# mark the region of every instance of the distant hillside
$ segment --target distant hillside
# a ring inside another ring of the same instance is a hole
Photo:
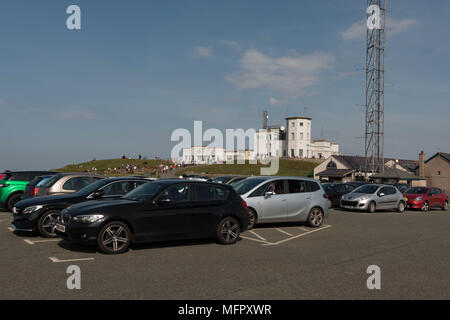
[[[115,175],[144,175],[156,176],[157,174],[156,170],[160,164],[169,164],[169,161],[163,160],[150,160],[128,159],[118,159],[97,160],[76,164],[70,164],[58,169],[52,169],[61,172],[93,172],[95,167],[98,174]],[[132,171],[126,169],[128,164],[128,168],[133,167]],[[136,166],[137,170],[134,170],[134,166]]]
[[[228,174],[245,175],[260,175],[260,171],[261,167],[267,167],[260,164],[255,165],[245,164],[214,164],[212,165],[204,165],[180,169],[176,173],[180,175],[184,173],[190,173],[210,175]],[[280,159],[278,175],[287,176],[306,176],[320,163],[314,162],[299,160]]]

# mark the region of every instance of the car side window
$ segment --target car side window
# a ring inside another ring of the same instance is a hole
[[[215,187],[215,200],[217,200],[222,201],[227,199],[229,191],[222,188],[218,187]]]
[[[288,180],[288,193],[302,193],[307,191],[306,184],[306,182],[302,180]]]
[[[337,193],[345,193],[346,191],[346,186],[344,185],[340,185],[336,186],[336,189],[335,189]]]
[[[120,182],[116,182],[109,184],[103,188],[102,187],[103,192],[103,196],[116,196],[123,195],[128,192],[128,189],[129,181],[118,181]]]
[[[249,195],[249,197],[253,197],[264,196],[264,194],[268,187],[270,183],[271,182],[267,183],[266,183],[259,187]]]
[[[382,187],[378,192],[377,194],[379,195],[382,194],[386,195],[388,194],[387,187]]]
[[[268,184],[268,188],[267,191],[271,191],[275,193],[273,194],[281,194],[285,193],[284,190],[284,180],[275,180],[277,181],[273,181]]]
[[[198,201],[214,201],[215,187],[210,185],[206,185],[196,184],[195,187],[195,200]]]
[[[144,184],[148,182],[149,181],[130,181],[127,186],[126,189],[126,193],[127,193]]]
[[[190,188],[190,184],[179,184],[170,187],[163,191],[159,198],[161,199],[162,198],[170,200],[170,202],[174,203],[181,202],[185,202],[189,201]]]
[[[313,181],[306,181],[307,188],[307,192],[314,192],[320,190],[320,188],[319,184]]]
[[[67,190],[73,190],[77,191],[90,184],[90,180],[89,177],[76,177],[68,180],[64,183],[62,189]]]
[[[397,193],[396,188],[392,187],[388,187],[388,194],[391,195],[395,194]]]

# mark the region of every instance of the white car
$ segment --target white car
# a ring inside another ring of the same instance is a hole
[[[306,222],[313,227],[319,227],[329,214],[327,194],[318,181],[312,179],[299,177],[280,177],[259,176],[248,178],[240,181],[233,185],[234,188],[246,202],[249,210],[250,218],[249,229],[258,223],[273,222]]]

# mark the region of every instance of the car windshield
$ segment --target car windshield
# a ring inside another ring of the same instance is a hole
[[[266,181],[268,179],[260,177],[262,178],[245,179],[240,181],[235,184],[232,185],[236,192],[240,195],[242,195],[248,192],[258,185],[262,182]]]
[[[50,188],[54,183],[58,181],[61,177],[60,175],[56,175],[52,177],[43,182],[40,186],[44,188]]]
[[[409,189],[405,192],[408,194],[425,194],[427,192],[428,188],[424,187],[414,187]]]
[[[155,182],[151,182],[144,184],[128,193],[122,197],[124,199],[136,201],[141,201],[150,200],[154,198],[166,185],[161,183]]]
[[[330,191],[334,185],[332,184],[322,184],[322,186],[326,192]]]
[[[75,193],[78,195],[82,196],[86,196],[97,190],[99,188],[100,188],[109,182],[110,182],[110,180],[102,179],[95,181],[95,182],[84,187]]]
[[[354,190],[353,193],[369,194],[373,194],[374,193],[378,190],[379,186],[375,185],[364,185]]]

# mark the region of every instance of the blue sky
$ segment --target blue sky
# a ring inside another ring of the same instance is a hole
[[[365,16],[366,0],[330,1],[192,0],[186,1],[96,1],[72,0],[37,1],[5,0],[0,3],[0,169],[46,169],[87,160],[118,157],[123,154],[168,157],[175,143],[170,142],[171,132],[177,128],[193,129],[193,120],[203,120],[203,128],[260,128],[263,110],[268,109],[271,124],[283,124],[285,115],[310,115],[313,119],[313,138],[323,137],[339,142],[343,153],[363,155],[364,101],[364,82],[365,44],[361,24]],[[388,2],[389,30],[386,55],[385,156],[416,159],[420,150],[432,154],[438,151],[450,152],[450,76],[450,1],[395,0]],[[69,31],[66,27],[66,8],[72,4],[81,6],[81,30]]]

